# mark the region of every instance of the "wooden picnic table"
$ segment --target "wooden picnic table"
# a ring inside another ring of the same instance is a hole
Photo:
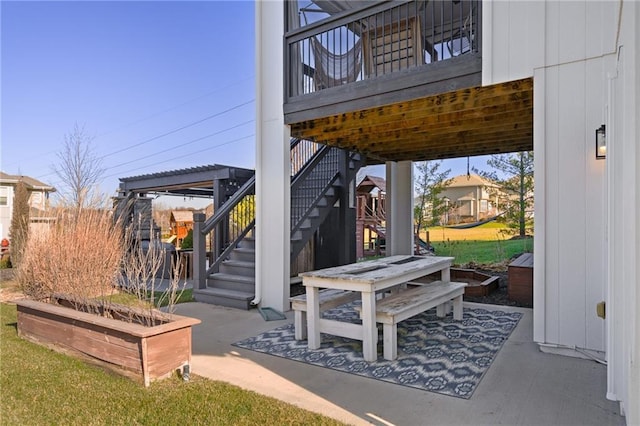
[[[326,333],[361,340],[363,344],[363,356],[366,361],[373,361],[377,359],[377,346],[378,334],[376,324],[376,293],[441,270],[441,281],[450,281],[450,269],[454,257],[397,255],[335,267],[301,273],[303,284],[306,288],[308,345],[309,349],[318,349],[321,345],[321,333]],[[362,307],[361,311],[362,325],[321,318],[319,292],[320,288],[329,288],[361,292]]]

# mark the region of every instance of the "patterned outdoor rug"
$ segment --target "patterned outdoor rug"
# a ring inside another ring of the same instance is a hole
[[[363,361],[361,341],[323,334],[321,348],[316,350],[308,349],[306,340],[295,341],[293,324],[289,324],[233,344],[235,346],[306,363],[388,382],[466,399],[470,398],[500,349],[520,320],[522,313],[494,310],[464,308],[463,321],[455,321],[450,313],[446,318],[437,318],[434,309],[401,322],[398,327],[398,358],[394,361],[385,360],[382,356],[382,331],[379,325],[378,361],[369,362]],[[359,323],[359,318],[351,303],[325,312],[323,317]]]

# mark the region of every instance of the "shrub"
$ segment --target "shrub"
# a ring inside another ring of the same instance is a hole
[[[123,255],[123,238],[119,226],[113,224],[111,212],[103,210],[60,210],[55,223],[49,230],[30,235],[22,261],[18,267],[17,280],[26,296],[38,300],[47,299],[56,293],[70,294],[80,298],[91,298],[112,293],[117,280]]]
[[[173,266],[173,276],[167,289],[155,301],[156,280],[167,259],[165,247],[152,232],[150,241],[143,241],[143,227],[138,223],[123,229],[119,222],[115,222],[110,211],[93,209],[64,209],[59,212],[54,226],[47,231],[30,235],[22,262],[17,271],[16,279],[24,294],[32,299],[55,303],[57,294],[63,295],[78,309],[88,309],[93,313],[110,317],[114,310],[113,296],[121,289],[133,294],[143,302],[129,309],[127,317],[121,317],[122,320],[149,325],[155,324],[157,318],[167,318],[154,309],[154,304],[165,306],[170,315],[186,286],[178,286],[181,265],[177,263]]]
[[[13,265],[18,267],[21,262],[27,244],[29,233],[30,214],[29,197],[29,193],[24,181],[21,180],[16,183],[14,198],[10,231],[11,245],[11,256]]]
[[[190,229],[185,237],[182,241],[180,248],[183,249],[192,249],[193,247],[193,231],[194,230]]]
[[[7,258],[1,258],[0,261],[0,269],[5,269],[12,268],[12,265],[10,260],[7,256]]]
[[[124,252],[122,266],[122,272],[119,277],[119,287],[124,290],[135,295],[140,300],[146,302],[147,310],[137,314],[134,320],[152,326],[155,313],[154,306],[164,306],[170,315],[174,312],[176,303],[180,300],[186,285],[186,280],[181,286],[179,282],[183,266],[182,263],[170,257],[166,247],[174,248],[171,244],[161,242],[157,233],[151,232],[149,240],[142,240],[143,228],[140,221],[133,224],[125,229],[124,236]],[[158,279],[163,278],[166,270],[171,273],[167,288],[159,292],[156,284]]]

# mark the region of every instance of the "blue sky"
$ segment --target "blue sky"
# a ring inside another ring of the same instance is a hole
[[[83,1],[59,2],[2,1],[0,5],[1,22],[1,118],[0,169],[7,173],[28,175],[55,186],[61,183],[52,170],[65,137],[78,122],[92,138],[95,154],[103,158],[104,178],[100,189],[114,195],[118,185],[117,178],[215,163],[251,168],[255,167],[254,122],[254,5],[253,1],[105,2]],[[447,161],[443,167],[452,169],[452,175],[466,173],[466,158]],[[471,158],[471,164],[485,169],[486,158]],[[369,173],[381,175],[384,168],[376,168]]]

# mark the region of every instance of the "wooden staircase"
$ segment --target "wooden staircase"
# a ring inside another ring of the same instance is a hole
[[[230,254],[228,259],[221,262],[219,272],[214,272],[207,277],[207,288],[194,290],[195,300],[201,302],[242,309],[249,309],[251,300],[255,298],[255,240],[250,237],[242,240]]]
[[[356,154],[350,154],[335,148],[321,147],[314,152],[298,173],[292,173],[291,206],[291,259],[294,260],[326,218],[344,191],[348,191],[348,184],[355,176],[362,164],[360,156]],[[247,224],[244,235],[227,244],[227,248],[213,266],[205,273],[205,288],[196,281],[194,291],[196,301],[241,309],[249,309],[255,296],[255,242],[253,238],[253,222]],[[230,210],[233,203],[242,203],[242,191],[252,195],[254,183],[238,190],[238,196],[235,195],[225,203],[232,203],[225,210]],[[213,227],[213,221],[221,222],[226,219],[216,219],[215,214],[210,225],[205,224],[205,234]],[[345,159],[343,167],[336,167],[339,158]],[[194,251],[197,245],[196,240],[197,230],[194,228]]]

